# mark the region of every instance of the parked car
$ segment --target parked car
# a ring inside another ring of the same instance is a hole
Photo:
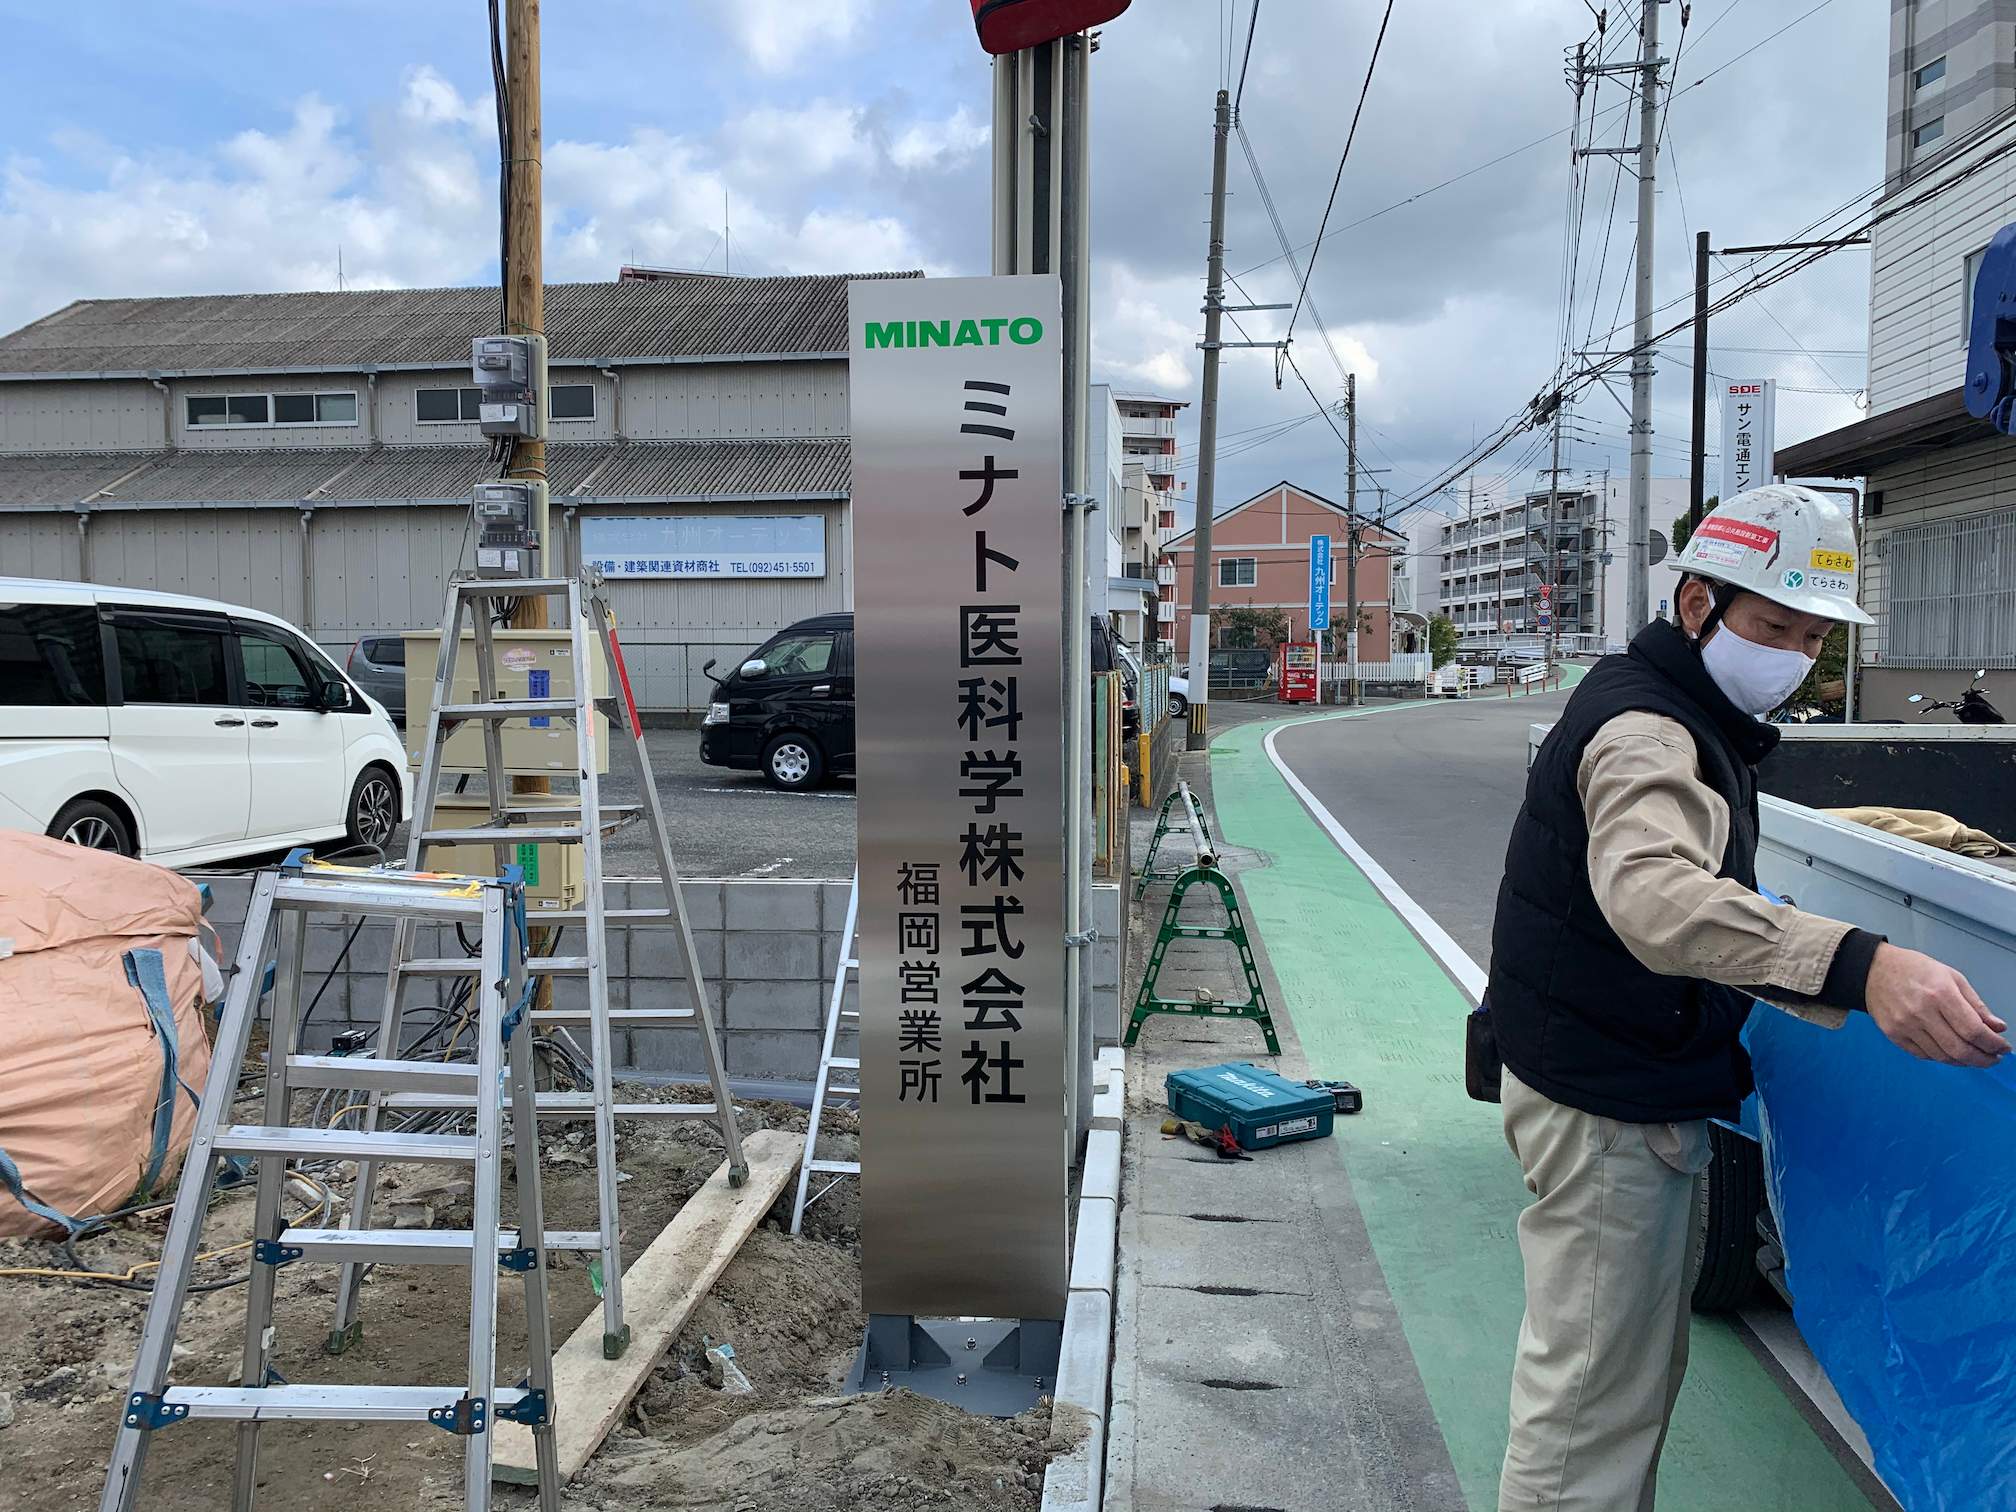
[[[1176,719],[1186,719],[1189,707],[1189,685],[1187,675],[1172,672],[1168,685],[1168,704],[1170,716]]]
[[[855,723],[852,613],[833,613],[801,621],[773,636],[725,677],[716,677],[717,689],[701,728],[700,757],[707,764],[734,769],[761,771],[774,786],[793,791],[813,789],[832,776],[853,774],[855,759]],[[714,660],[702,669],[713,677]]]
[[[392,634],[359,638],[345,660],[345,670],[355,684],[387,711],[395,723],[404,725],[406,713],[406,651],[403,635]]]
[[[0,577],[0,827],[29,830],[170,865],[197,864],[329,839],[382,848],[408,812],[408,780],[402,742],[388,715],[294,626],[259,611],[205,599],[67,582]]]
[[[1213,648],[1208,659],[1209,678],[1212,686],[1235,690],[1258,689],[1268,686],[1273,678],[1277,652],[1267,647]]]

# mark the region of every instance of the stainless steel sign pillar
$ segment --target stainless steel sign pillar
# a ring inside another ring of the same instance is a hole
[[[985,1411],[1020,1408],[981,1400],[987,1391],[1054,1378],[1054,1352],[1068,1293],[1065,939],[1063,834],[1060,281],[1044,276],[854,282],[850,302],[860,898],[863,1292],[871,1327],[856,1383],[871,1390],[890,1380]],[[959,1323],[946,1335],[912,1319],[1004,1319],[990,1331]]]

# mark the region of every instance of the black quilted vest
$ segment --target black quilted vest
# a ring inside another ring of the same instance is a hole
[[[1613,717],[1647,711],[1679,721],[1693,737],[1703,777],[1728,804],[1732,825],[1718,874],[1754,887],[1758,824],[1755,766],[1776,745],[1779,732],[1736,709],[1710,679],[1696,651],[1676,626],[1656,620],[1635,638],[1627,654],[1605,657],[1575,691],[1535,759],[1508,850],[1494,925],[1487,1001],[1503,1061],[1526,1085],[1565,1105],[1624,1122],[1659,1122],[1733,1116],[1751,1086],[1748,1059],[1737,1038],[1752,1003],[1742,992],[1695,979],[1657,975],[1638,962],[1603,917],[1590,886],[1586,861],[1589,836],[1576,778],[1587,744]]]

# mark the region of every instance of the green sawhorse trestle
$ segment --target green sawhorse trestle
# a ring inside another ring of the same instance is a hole
[[[1173,865],[1157,872],[1155,862],[1164,838],[1174,829],[1191,829],[1198,842],[1200,853],[1212,849],[1212,839],[1207,820],[1184,782],[1172,791],[1160,806],[1156,827],[1141,867],[1135,878],[1134,899],[1139,901],[1150,883],[1176,883],[1188,868]],[[1172,811],[1183,804],[1183,812],[1172,821]]]
[[[1196,865],[1177,873],[1135,1003],[1123,1044],[1133,1047],[1145,1021],[1152,1015],[1161,1014],[1206,1018],[1238,1018],[1258,1023],[1270,1054],[1279,1055],[1280,1047],[1236,895],[1228,877],[1214,865]],[[1231,1003],[1204,996],[1191,1001],[1165,998],[1157,993],[1159,974],[1171,941],[1182,939],[1225,941],[1237,947],[1249,994],[1247,1002]],[[1183,901],[1190,889],[1202,885],[1215,891],[1227,914],[1223,926],[1186,925],[1177,921]]]

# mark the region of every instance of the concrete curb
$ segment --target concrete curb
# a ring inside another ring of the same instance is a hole
[[[1098,1512],[1102,1499],[1109,1386],[1113,1360],[1113,1329],[1124,1087],[1124,1051],[1111,1047],[1101,1051],[1094,1075],[1096,1091],[1094,1128],[1087,1138],[1055,1405],[1053,1433],[1071,1418],[1083,1427],[1082,1435],[1070,1451],[1054,1458],[1045,1470],[1042,1512]]]

